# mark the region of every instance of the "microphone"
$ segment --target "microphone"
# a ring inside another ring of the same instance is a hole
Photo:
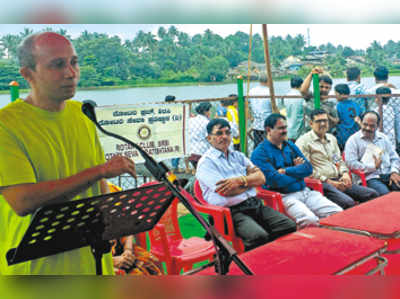
[[[178,182],[174,173],[170,171],[166,165],[162,162],[158,162],[145,151],[140,146],[124,137],[111,132],[106,131],[97,121],[95,112],[95,108],[97,105],[94,101],[88,100],[84,100],[82,107],[82,111],[96,126],[100,131],[109,136],[113,137],[131,145],[141,154],[145,161],[145,166],[158,181],[164,182],[171,191],[174,196],[176,196],[193,215],[205,229],[210,236],[213,242],[217,248],[220,248],[216,257],[216,262],[218,266],[218,273],[224,274],[228,272],[230,262],[233,260],[245,274],[252,274],[251,270],[237,257],[235,251],[216,230],[209,226],[193,207],[189,201],[183,196],[178,188]]]
[[[162,181],[164,177],[168,180],[174,183],[177,183],[177,179],[174,173],[170,171],[166,165],[162,162],[157,163],[148,153],[143,150],[140,146],[124,137],[111,132],[106,131],[97,121],[95,110],[95,106],[97,106],[96,102],[89,100],[84,100],[81,108],[83,113],[95,124],[98,129],[106,135],[113,137],[122,141],[129,144],[139,151],[139,152],[145,161],[145,165],[150,172],[157,180]]]
[[[97,120],[95,112],[95,107],[97,106],[96,102],[95,102],[91,100],[84,100],[83,103],[82,108],[82,112],[92,121],[96,124],[97,122]]]

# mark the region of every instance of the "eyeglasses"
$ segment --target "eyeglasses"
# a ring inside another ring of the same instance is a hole
[[[221,136],[225,134],[225,135],[230,136],[232,132],[229,130],[225,130],[227,131],[218,131],[214,133],[210,134],[212,135]]]
[[[328,121],[328,119],[322,119],[318,120],[314,120],[313,122],[320,124],[323,123],[327,123]]]

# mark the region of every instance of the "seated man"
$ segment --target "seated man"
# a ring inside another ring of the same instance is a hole
[[[378,113],[374,111],[368,111],[361,116],[361,130],[352,135],[347,141],[345,147],[345,151],[346,163],[349,168],[363,170],[366,174],[367,186],[376,190],[381,195],[387,194],[391,190],[396,191],[400,191],[400,159],[389,139],[386,135],[381,132],[377,131],[380,122],[380,118]]]
[[[373,189],[353,184],[349,172],[341,156],[336,138],[331,134],[327,133],[328,129],[328,117],[326,111],[321,109],[312,110],[310,124],[312,130],[303,135],[297,140],[296,144],[304,155],[311,163],[313,167],[313,172],[312,177],[322,181],[324,194],[326,197],[340,206],[344,209],[351,207],[355,205],[355,201],[362,202],[378,197],[378,193]]]
[[[267,182],[262,187],[266,189],[282,193],[283,201],[287,214],[295,220],[299,228],[311,225],[319,225],[319,219],[336,213],[342,211],[342,208],[329,200],[320,193],[309,189],[305,186],[304,178],[312,174],[312,167],[310,163],[303,155],[299,149],[291,142],[286,140],[287,131],[286,118],[279,114],[272,114],[266,118],[264,125],[268,137],[252,152],[251,161],[263,171]]]
[[[256,196],[256,187],[264,184],[265,180],[263,173],[256,167],[251,162],[245,155],[237,151],[231,151],[229,147],[231,140],[231,132],[229,123],[223,119],[212,119],[207,126],[207,130],[208,134],[207,138],[211,145],[199,161],[196,173],[196,177],[200,184],[203,194],[204,199],[211,204],[230,208],[234,225],[237,235],[243,239],[246,251],[248,250],[296,230],[296,226],[294,222],[285,216],[267,206],[263,206],[259,199]]]

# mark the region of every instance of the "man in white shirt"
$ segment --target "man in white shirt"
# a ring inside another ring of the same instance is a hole
[[[250,110],[253,117],[253,122],[252,129],[253,127],[254,149],[260,143],[264,140],[265,136],[264,123],[265,120],[272,112],[271,102],[269,98],[251,98],[249,100]],[[260,85],[253,88],[249,91],[249,96],[255,95],[260,96],[267,96],[270,94],[269,89],[267,82],[268,81],[266,73],[260,73],[259,79]]]
[[[379,114],[374,111],[369,111],[361,116],[361,130],[352,135],[346,142],[345,149],[346,164],[351,169],[358,169],[364,171],[366,174],[367,186],[376,190],[381,195],[387,194],[391,191],[400,191],[400,159],[393,146],[386,135],[377,130],[380,119]],[[371,165],[363,160],[367,147],[372,147],[380,149],[380,154],[376,153],[372,153],[373,162]]]
[[[243,153],[230,150],[229,146],[231,142],[231,129],[229,123],[223,119],[212,119],[207,126],[207,130],[208,134],[207,138],[211,145],[208,151],[204,153],[198,164],[196,176],[202,190],[204,199],[211,204],[230,208],[236,233],[242,238],[246,250],[248,250],[296,230],[296,224],[286,216],[278,212],[267,206],[262,205],[261,201],[256,196],[256,191],[255,187],[260,186],[265,183],[265,178],[263,174]]]
[[[206,127],[209,121],[210,115],[211,104],[208,102],[202,102],[194,109],[198,114],[197,116],[189,120],[189,126],[190,154],[189,160],[192,164],[195,169],[202,154],[209,148],[209,144],[207,140],[207,134]]]

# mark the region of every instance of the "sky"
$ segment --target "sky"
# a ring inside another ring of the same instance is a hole
[[[349,46],[354,49],[365,49],[375,40],[384,45],[390,38],[396,42],[400,40],[400,24],[268,24],[268,33],[269,37],[279,35],[285,37],[289,34],[293,36],[300,34],[307,38],[307,29],[309,29],[310,37],[310,44],[316,46],[330,42],[337,47],[340,44],[344,46]],[[176,26],[179,30],[187,33],[192,36],[198,33],[203,33],[207,28],[224,37],[239,31],[250,33],[250,24],[0,24],[0,36],[10,33],[17,34],[27,27],[37,31],[50,26],[54,29],[64,28],[74,38],[80,35],[81,31],[97,32],[106,33],[110,35],[117,35],[124,39],[133,39],[139,30],[147,32],[151,32],[156,35],[159,27],[163,26],[167,28],[172,25]],[[261,24],[253,24],[253,34],[257,33],[261,34]]]

